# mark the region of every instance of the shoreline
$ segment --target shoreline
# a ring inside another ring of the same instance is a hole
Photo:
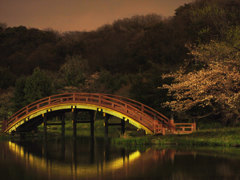
[[[229,127],[227,128],[207,129],[203,130],[199,130],[191,134],[173,135],[156,135],[134,136],[127,136],[113,137],[109,137],[110,143],[116,145],[129,146],[197,146],[201,147],[205,146],[212,147],[233,147],[240,148],[240,127]],[[5,140],[20,139],[19,136],[12,137],[12,136],[0,133],[0,140]],[[42,139],[44,135],[39,132],[39,134],[33,134],[27,135],[26,139]],[[60,138],[53,133],[49,133],[49,137],[54,139],[55,138]],[[87,134],[79,134],[79,136],[87,136]],[[71,137],[69,134],[64,137]],[[95,136],[104,138],[104,136]]]
[[[215,146],[228,147],[240,147],[240,127],[236,127],[234,128],[223,128],[213,129],[199,130],[191,134],[173,135],[164,135],[166,136],[158,135],[151,135],[139,137],[134,137],[116,138],[112,139],[112,143],[114,144],[131,145],[147,145],[170,146],[174,145],[187,146],[200,146],[198,147],[204,146],[217,147]]]

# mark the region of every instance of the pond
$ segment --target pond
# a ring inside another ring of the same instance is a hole
[[[75,139],[59,139],[44,141],[17,141],[19,142],[6,141],[0,142],[0,168],[1,180],[38,180],[42,179],[47,180],[65,180],[86,179],[90,180],[97,179],[168,179],[174,180],[209,179],[240,179],[240,156],[222,152],[222,150],[213,152],[208,150],[179,149],[179,147],[164,148],[144,147],[139,148],[127,147],[118,147],[110,144],[103,138],[79,137]]]

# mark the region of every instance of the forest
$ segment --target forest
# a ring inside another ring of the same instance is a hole
[[[220,123],[226,126],[239,124],[240,120],[240,10],[240,0],[195,0],[176,9],[174,16],[165,18],[158,14],[140,15],[117,20],[111,24],[107,24],[93,31],[87,32],[66,32],[62,33],[52,30],[41,30],[22,26],[16,27],[9,27],[4,23],[0,23],[0,120],[6,119],[20,108],[36,100],[53,94],[69,92],[85,92],[108,93],[129,97],[156,109],[169,117],[173,115],[176,121]]]

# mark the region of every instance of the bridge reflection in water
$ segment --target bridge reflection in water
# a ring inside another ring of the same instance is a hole
[[[99,159],[95,159],[94,141],[90,143],[90,151],[85,148],[81,148],[77,147],[76,140],[73,140],[72,144],[72,148],[66,148],[65,144],[63,144],[60,152],[60,156],[52,154],[49,154],[48,144],[44,144],[41,149],[42,153],[38,153],[29,151],[23,146],[13,142],[9,142],[8,145],[10,152],[14,153],[17,159],[24,163],[27,169],[34,169],[38,171],[38,172],[47,173],[48,177],[50,176],[57,177],[55,176],[78,177],[97,177],[102,176],[107,173],[124,168],[129,168],[132,162],[138,159],[141,155],[140,151],[129,152],[125,152],[123,148],[120,154],[112,155],[117,157],[109,157],[110,153],[106,144],[104,151],[103,152],[104,156]],[[83,154],[77,154],[81,152]]]
[[[47,175],[49,178],[64,177],[73,179],[84,178],[91,178],[95,179],[96,178],[100,179],[110,175],[112,177],[128,177],[129,173],[133,170],[132,167],[137,167],[143,170],[147,164],[142,163],[148,159],[155,160],[161,158],[165,158],[174,160],[175,150],[162,150],[162,151],[150,149],[140,152],[139,150],[133,151],[128,151],[124,149],[117,150],[109,147],[107,143],[102,147],[98,147],[98,152],[96,152],[95,147],[95,141],[90,142],[87,146],[83,147],[79,146],[75,140],[68,144],[64,144],[65,142],[61,141],[61,143],[57,145],[55,144],[53,148],[49,143],[44,143],[39,148],[35,143],[29,146],[21,145],[17,143],[12,142],[8,142],[7,146],[10,152],[13,153],[17,160],[24,164],[25,168],[30,170],[33,169],[39,173]]]
[[[152,148],[136,151],[113,147],[103,141],[98,140],[90,142],[86,139],[75,141],[67,141],[65,142],[57,140],[46,143],[36,142],[21,143],[7,142],[0,142],[1,148],[0,165],[1,179],[20,179],[24,178],[37,180],[40,179],[123,179],[220,179],[240,179],[239,166],[240,161],[238,157],[230,158],[220,155],[219,152],[215,153],[209,153],[209,151],[199,151],[168,149],[157,150]],[[10,177],[7,171],[10,171]]]

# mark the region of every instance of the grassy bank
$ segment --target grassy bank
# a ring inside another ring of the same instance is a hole
[[[109,130],[109,136],[111,139],[111,143],[126,146],[144,146],[148,145],[161,146],[177,145],[190,146],[202,146],[217,147],[215,146],[224,147],[240,147],[240,127],[228,128],[223,128],[209,129],[199,130],[193,134],[183,135],[164,135],[166,136],[158,135],[148,135],[144,136],[140,133],[136,131],[131,130],[126,133],[128,135],[122,136],[120,134],[120,127],[110,127]],[[78,133],[77,131],[78,136],[90,136],[90,124],[82,124],[77,127]],[[95,137],[104,137],[104,130],[103,121],[95,121]],[[61,133],[61,126],[54,127],[52,126],[48,128],[48,133],[49,137],[59,137]],[[43,137],[43,127],[39,126],[38,132],[30,134],[28,133],[29,138],[40,139]],[[66,122],[65,131],[65,137],[72,137],[72,125],[70,121]],[[14,138],[4,134],[0,134],[0,140],[8,140]]]
[[[214,146],[235,147],[240,147],[240,127],[235,127],[237,128],[226,128],[212,129],[200,130],[192,134],[184,135],[175,135],[155,136],[151,135],[142,137],[134,137],[116,138],[112,139],[112,143],[117,144],[138,145],[171,145],[202,146]]]

